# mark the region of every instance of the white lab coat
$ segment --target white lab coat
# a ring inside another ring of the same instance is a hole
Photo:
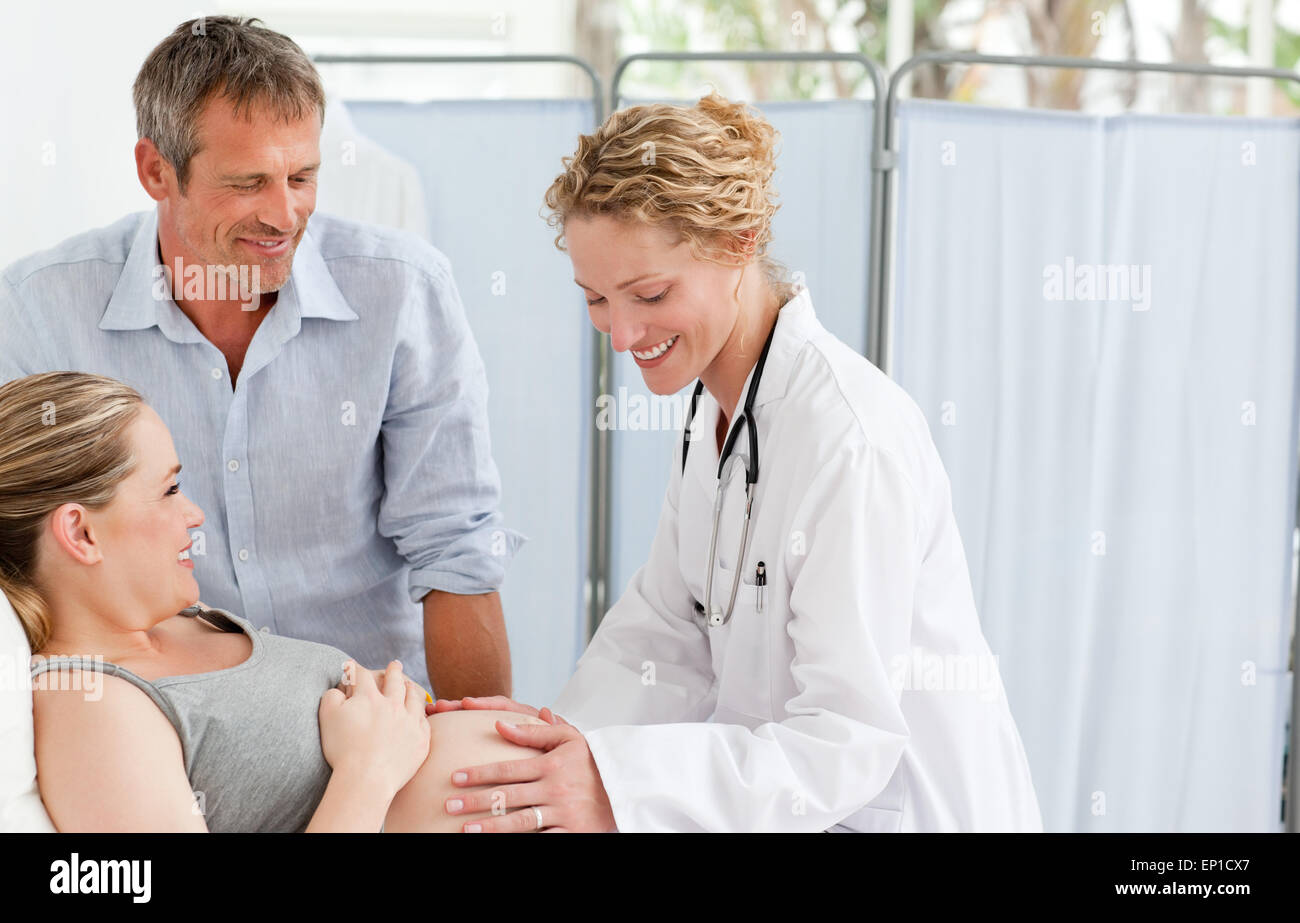
[[[679,443],[650,556],[606,616],[553,709],[585,734],[621,831],[1042,831],[1042,822],[1025,754],[976,612],[965,558],[951,508],[950,485],[921,410],[897,384],[819,325],[806,287],[782,308],[755,401],[760,468],[742,583],[730,624],[709,629],[694,614],[694,601],[702,601],[719,459],[714,434],[719,405],[702,393],[684,474]],[[727,603],[739,540],[744,479],[738,470],[725,499],[713,605]],[[756,611],[755,565],[762,560],[768,577],[762,612]],[[748,455],[747,434],[741,433],[733,451]]]

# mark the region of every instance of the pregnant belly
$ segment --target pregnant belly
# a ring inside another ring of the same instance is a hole
[[[430,754],[412,779],[394,797],[385,819],[384,832],[460,832],[464,823],[492,815],[490,811],[470,814],[448,815],[445,810],[445,800],[470,792],[489,790],[494,786],[486,785],[472,787],[456,786],[451,781],[451,774],[457,770],[494,762],[531,758],[540,755],[539,751],[508,742],[494,729],[497,720],[520,724],[545,724],[541,720],[516,712],[489,710],[459,710],[428,716],[431,734]],[[518,810],[512,806],[504,811]]]

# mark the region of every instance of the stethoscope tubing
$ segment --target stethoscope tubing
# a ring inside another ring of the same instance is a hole
[[[741,414],[733,423],[720,455],[708,557],[709,561],[706,573],[703,613],[708,624],[715,627],[728,623],[734,610],[747,546],[755,491],[759,472],[758,442],[753,410],[758,387],[776,328],[776,322],[768,334],[750,382]],[[729,482],[730,464],[740,459],[732,454],[742,424],[747,428],[750,453],[745,460],[746,480],[746,498],[739,553],[735,565],[729,603],[721,618],[712,610],[712,590],[719,530],[725,487]],[[683,434],[682,470],[684,474],[691,437],[691,429],[704,383],[700,380],[696,384]]]

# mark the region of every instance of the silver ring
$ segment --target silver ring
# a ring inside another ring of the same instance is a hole
[[[536,821],[536,829],[540,831],[543,827],[543,819],[541,811],[539,807],[534,806],[530,809],[533,811]]]

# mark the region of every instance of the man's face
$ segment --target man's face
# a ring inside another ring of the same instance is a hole
[[[199,150],[190,162],[189,176],[184,195],[175,186],[159,206],[159,216],[179,242],[183,260],[205,264],[248,266],[258,293],[277,292],[289,278],[293,257],[315,206],[317,177],[320,160],[320,119],[317,113],[292,123],[279,120],[267,109],[254,107],[238,118],[230,101],[217,95],[206,104],[198,123]]]

